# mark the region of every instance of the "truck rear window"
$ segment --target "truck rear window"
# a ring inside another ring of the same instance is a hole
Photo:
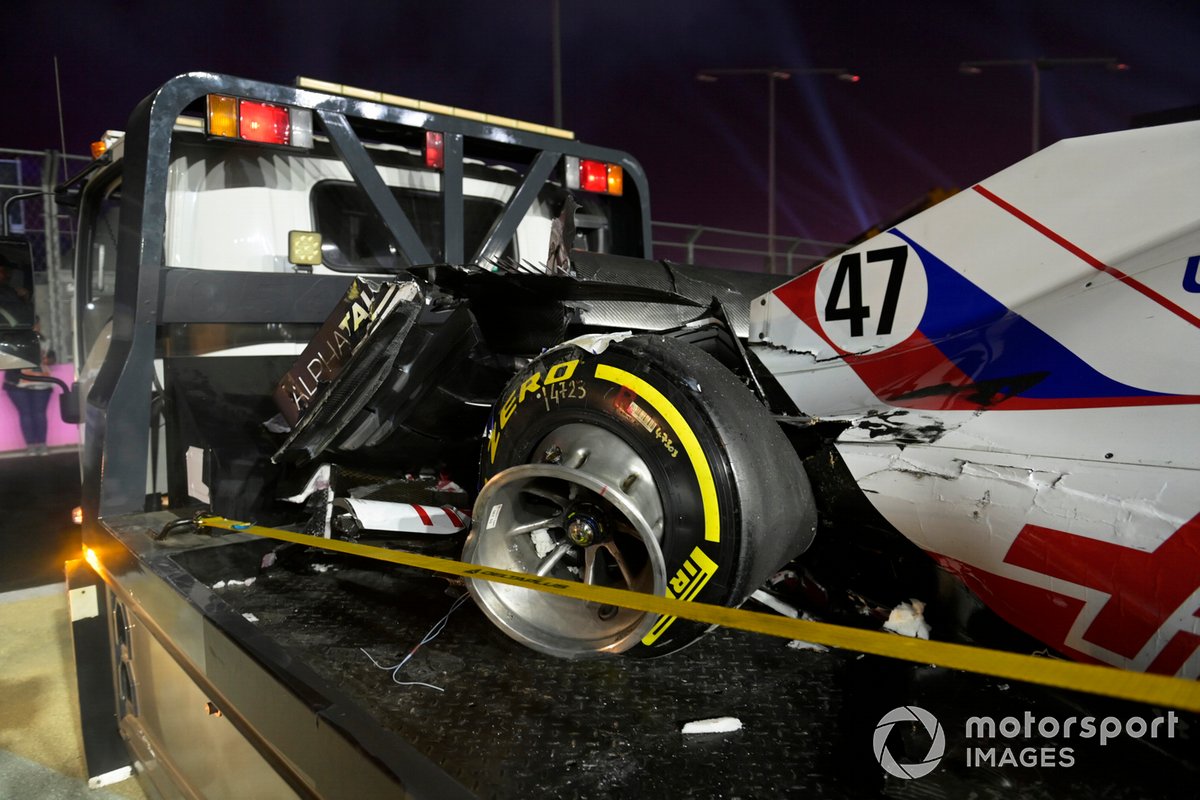
[[[398,248],[364,192],[357,184],[345,181],[321,181],[313,187],[311,195],[315,222],[323,241],[323,263],[332,269],[350,271],[369,271],[404,266],[399,259]],[[436,192],[393,186],[391,191],[427,249],[434,263],[444,261],[442,195]],[[465,196],[464,201],[464,255],[469,260],[482,243],[492,224],[503,210],[503,204],[493,199]],[[510,246],[504,255],[515,258],[514,244]]]

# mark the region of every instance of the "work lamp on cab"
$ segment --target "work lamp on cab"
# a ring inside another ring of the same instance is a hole
[[[311,110],[215,94],[207,97],[208,134],[213,137],[235,139],[258,143],[305,148],[311,148],[313,141]]]

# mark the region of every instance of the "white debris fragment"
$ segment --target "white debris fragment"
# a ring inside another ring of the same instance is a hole
[[[911,603],[901,603],[892,610],[888,620],[884,622],[883,629],[902,635],[916,638],[929,639],[931,628],[922,615],[926,605],[921,601],[912,598]]]
[[[259,621],[257,617],[253,613],[245,612],[242,616],[251,623],[255,623]]]
[[[742,724],[739,718],[732,717],[720,717],[689,722],[684,724],[681,732],[686,735],[693,734],[709,734],[733,732],[742,729]]]
[[[555,549],[556,545],[547,528],[542,528],[534,530],[531,534],[531,540],[534,546],[539,559],[544,558]]]
[[[801,650],[811,650],[819,652],[829,652],[829,647],[820,644],[799,640],[790,640],[787,646],[792,649]]]
[[[585,350],[595,355],[603,353],[610,344],[621,341],[633,335],[632,330],[608,334],[586,334],[564,342],[550,349],[555,350],[568,346],[575,346]]]
[[[231,579],[217,582],[213,584],[212,589],[220,589],[225,587],[244,586],[251,586],[257,578],[251,577],[244,580]]]
[[[224,581],[218,581],[211,586],[215,590],[223,588],[227,583]]]
[[[262,559],[260,565],[262,569],[266,569],[274,565],[277,559],[277,555],[275,551],[272,551],[265,554]]]
[[[1008,691],[1011,685],[1007,684],[999,684],[996,688],[1000,691]]]
[[[799,611],[793,607],[771,594],[763,590],[759,589],[752,593],[751,598],[779,613],[794,619],[799,617]]]
[[[331,565],[327,564],[313,564],[311,569],[315,572],[320,573],[324,573],[331,569]]]

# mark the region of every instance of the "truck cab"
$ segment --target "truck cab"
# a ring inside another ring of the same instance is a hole
[[[640,166],[627,154],[581,145],[570,131],[304,78],[293,89],[203,74],[173,80],[131,122],[130,133],[108,132],[85,181],[76,183],[82,205],[78,254],[77,331],[82,393],[86,398],[94,385],[117,380],[144,412],[150,394],[172,391],[172,364],[187,363],[224,373],[223,363],[191,359],[266,358],[279,363],[298,356],[328,309],[356,275],[392,278],[412,266],[451,263],[536,271],[546,263],[552,223],[568,197],[580,198],[571,248],[638,257],[649,255],[648,189]],[[111,348],[154,347],[153,369],[142,390],[125,383],[132,376],[105,362]],[[177,432],[164,430],[145,480],[146,494],[165,493],[170,460],[164,451]],[[165,301],[156,319],[141,316],[151,299],[140,293],[152,292]],[[124,508],[143,504],[132,483],[122,480]],[[264,375],[275,368],[242,361],[233,368]],[[143,241],[121,240],[121,232],[135,230]],[[144,121],[154,129],[132,130],[133,123]],[[140,465],[147,457],[121,456]]]

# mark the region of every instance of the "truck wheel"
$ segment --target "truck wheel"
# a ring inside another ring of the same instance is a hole
[[[701,350],[665,336],[644,335],[574,341],[543,353],[510,382],[494,410],[482,458],[483,487],[475,505],[475,526],[465,545],[464,560],[477,564],[715,604],[738,605],[779,567],[808,547],[814,537],[816,516],[809,484],[797,455],[770,414],[727,368]],[[483,580],[467,582],[479,606],[509,636],[539,651],[562,657],[581,657],[604,653],[654,656],[673,652],[697,640],[708,628],[701,623],[580,601]]]

